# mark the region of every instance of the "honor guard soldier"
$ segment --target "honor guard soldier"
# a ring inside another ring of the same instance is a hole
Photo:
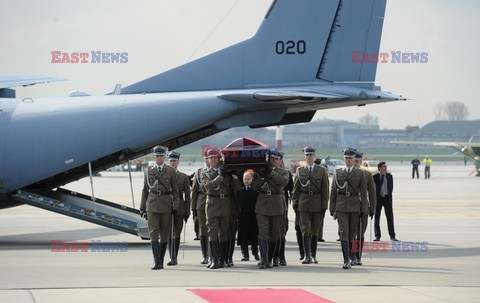
[[[368,198],[366,203],[362,203],[363,210],[362,212],[363,214],[360,219],[358,228],[359,232],[357,234],[356,240],[359,241],[360,245],[357,245],[358,249],[352,260],[351,265],[362,265],[361,259],[364,242],[364,238],[365,232],[367,228],[368,222],[368,215],[372,219],[375,213],[377,201],[376,196],[376,186],[373,177],[372,173],[367,169],[362,169],[361,166],[363,157],[363,153],[357,151],[355,157],[355,168],[363,170],[365,177],[366,185],[368,194]]]
[[[323,224],[326,210],[328,209],[329,187],[329,181],[327,172],[324,168],[319,166],[314,163],[315,157],[315,148],[308,146],[304,148],[304,156],[307,163],[303,166],[298,168],[295,176],[292,203],[293,209],[299,212],[299,223],[303,238],[303,244],[305,257],[302,263],[304,264],[317,263],[316,254],[320,228]]]
[[[164,160],[167,152],[167,148],[162,146],[157,146],[153,149],[156,165],[145,170],[145,177],[140,208],[140,215],[147,219],[153,255],[154,257],[154,262],[151,268],[152,270],[163,269],[163,263],[165,254],[167,247],[167,243],[171,230],[171,224],[172,216],[178,211],[178,194],[177,179],[175,169],[169,166],[165,165]]]
[[[207,192],[206,209],[207,225],[211,251],[212,259],[212,263],[209,268],[212,269],[223,268],[226,259],[228,234],[229,228],[229,221],[231,214],[231,200],[234,194],[241,189],[241,184],[237,176],[226,172],[226,167],[222,163],[219,150],[210,149],[207,154],[210,165],[210,169],[202,171],[200,180]]]
[[[284,190],[285,201],[285,205],[286,209],[283,221],[283,225],[281,229],[281,239],[279,245],[279,249],[276,250],[277,254],[273,257],[273,266],[287,266],[285,255],[286,235],[288,231],[288,209],[289,201],[293,193],[293,183],[294,185],[292,174],[289,170],[287,170],[289,177],[289,181],[285,187]],[[279,168],[285,168],[284,161],[283,162],[284,153],[280,152],[281,157],[277,164]]]
[[[207,150],[202,151],[202,157],[204,158],[204,162],[205,166],[198,169],[195,173],[193,180],[191,203],[192,212],[194,220],[198,221],[199,229],[200,240],[202,255],[202,259],[201,264],[208,264],[208,234],[206,214],[205,209],[206,205],[207,193],[205,188],[201,182],[200,178],[203,171],[207,171],[210,167],[210,164],[207,155]]]
[[[176,173],[178,191],[179,195],[178,210],[176,214],[173,218],[171,237],[168,240],[168,248],[170,255],[170,260],[166,265],[178,265],[177,259],[180,243],[181,234],[184,226],[184,221],[186,223],[190,215],[190,182],[188,176],[184,173],[178,171],[178,167],[181,154],[173,151],[168,154],[169,165],[175,169]]]
[[[360,215],[362,215],[363,208],[362,203],[366,203],[367,195],[366,183],[363,171],[354,167],[354,157],[357,151],[348,147],[344,151],[345,168],[335,170],[334,172],[330,195],[330,213],[338,222],[339,231],[344,262],[343,269],[351,269],[350,255],[352,242],[356,235],[358,227]]]
[[[288,171],[279,167],[277,163],[281,157],[280,153],[276,148],[270,150],[266,170],[259,170],[254,178],[252,182],[252,188],[260,193],[257,199],[255,211],[259,230],[259,244],[261,259],[259,265],[259,269],[271,268],[273,255],[277,243],[281,238],[281,230],[286,210],[286,205],[284,193],[284,189],[289,181],[289,176]]]

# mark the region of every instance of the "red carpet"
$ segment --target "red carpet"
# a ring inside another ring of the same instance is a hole
[[[332,303],[333,301],[328,300],[301,289],[272,289],[266,288],[268,289],[188,289],[209,303]]]

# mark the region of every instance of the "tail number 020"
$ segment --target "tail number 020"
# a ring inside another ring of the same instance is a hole
[[[279,55],[288,54],[286,55],[295,54],[304,54],[306,51],[306,43],[304,40],[294,41],[290,40],[285,42],[283,41],[277,41],[276,44],[276,53]]]

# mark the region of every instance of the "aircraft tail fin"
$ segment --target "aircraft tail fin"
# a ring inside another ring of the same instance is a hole
[[[375,77],[376,64],[369,65],[352,63],[351,52],[357,50],[368,52],[378,50],[380,39],[386,0],[274,0],[270,9],[256,34],[249,39],[155,76],[123,88],[121,94],[146,93],[177,91],[235,89],[256,86],[283,85],[314,82],[320,80],[333,81],[373,81]]]
[[[371,82],[375,81],[378,56],[383,25],[386,4],[386,0],[342,0],[339,4],[328,42],[317,75],[319,79],[335,82],[348,81]],[[363,54],[368,55],[368,62],[363,62]]]

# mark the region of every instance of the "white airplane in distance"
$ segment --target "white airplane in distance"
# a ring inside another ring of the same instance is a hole
[[[390,141],[390,143],[395,144],[420,145],[438,146],[449,147],[453,148],[458,151],[462,153],[464,156],[469,158],[473,160],[477,172],[476,176],[480,178],[480,143],[471,142],[472,138],[467,142],[440,142],[418,141]]]
[[[371,57],[378,56],[386,4],[386,0],[274,0],[256,34],[251,38],[163,73],[133,84],[104,96],[81,96],[73,98],[0,98],[0,208],[26,203],[138,235],[139,223],[133,217],[123,218],[109,209],[99,210],[99,204],[114,207],[113,203],[75,194],[58,188],[71,182],[145,154],[158,144],[174,149],[230,128],[241,126],[260,127],[309,122],[318,110],[404,100],[401,96],[383,91],[375,84],[377,63],[373,61],[354,62],[351,52],[360,52]],[[138,216],[138,210],[120,208]],[[87,207],[92,200],[97,201],[93,210]],[[85,200],[81,207],[76,204],[78,199]]]

